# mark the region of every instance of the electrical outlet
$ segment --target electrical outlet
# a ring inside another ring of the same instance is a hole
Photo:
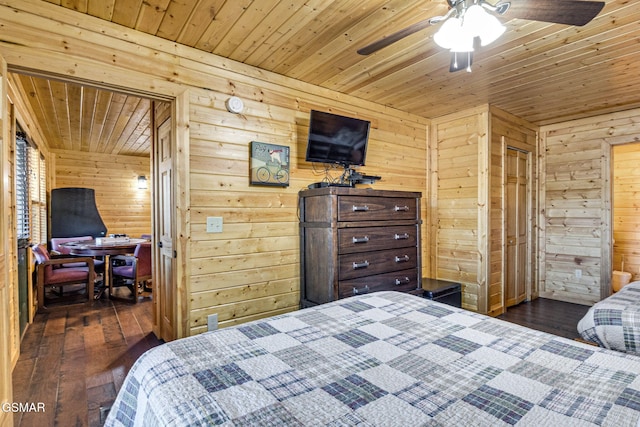
[[[206,224],[206,231],[209,233],[222,233],[223,229],[223,218],[221,217],[207,217]]]
[[[582,277],[582,270],[580,269],[576,269],[575,272],[575,276],[578,280],[579,279]]]
[[[218,329],[218,314],[217,313],[208,315],[207,320],[207,330],[209,331],[213,331]]]

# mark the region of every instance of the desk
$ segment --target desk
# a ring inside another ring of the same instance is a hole
[[[96,294],[95,299],[99,299],[109,283],[110,256],[115,255],[123,255],[133,253],[137,245],[140,243],[148,242],[150,240],[136,238],[132,238],[127,241],[112,243],[105,243],[98,245],[95,240],[91,240],[74,242],[68,242],[61,245],[70,249],[70,255],[79,256],[104,257],[105,265],[105,269],[103,277],[103,281],[104,285],[101,292]]]

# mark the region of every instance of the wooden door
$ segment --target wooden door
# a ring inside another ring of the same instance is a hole
[[[506,297],[505,306],[509,307],[518,304],[526,299],[529,273],[528,275],[529,232],[528,228],[529,204],[529,192],[528,153],[519,150],[508,148],[506,159],[506,274],[505,282],[506,288]]]
[[[174,197],[173,193],[174,183],[172,156],[172,132],[171,105],[167,103],[157,102],[154,109],[155,144],[154,161],[156,173],[154,199],[155,224],[154,231],[158,248],[156,252],[157,258],[154,285],[157,291],[154,300],[157,305],[156,310],[159,330],[156,334],[159,338],[169,341],[176,338],[176,304],[177,300],[176,291],[175,263],[173,215]]]

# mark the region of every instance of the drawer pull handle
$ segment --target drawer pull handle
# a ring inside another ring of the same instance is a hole
[[[409,211],[409,207],[405,205],[406,206],[398,206],[396,205],[394,209],[396,212],[403,211],[405,211],[403,212]]]
[[[352,238],[352,242],[355,244],[362,243],[366,243],[369,241],[369,237],[368,236],[365,236],[361,237],[354,237]]]
[[[397,240],[404,240],[409,239],[409,234],[407,233],[401,234],[397,234],[397,232],[394,236],[394,239]]]
[[[407,262],[411,259],[410,258],[408,255],[402,255],[404,256],[395,256],[395,262],[398,263],[403,262]]]
[[[365,287],[359,290],[355,287],[353,287],[353,295],[356,295],[368,293],[370,290],[370,288],[366,284]]]
[[[353,262],[353,268],[354,270],[359,269],[366,268],[369,266],[369,262],[365,260],[364,262],[359,262],[361,263],[355,262]]]
[[[367,205],[359,206],[353,205],[352,207],[352,211],[355,212],[365,212],[369,210],[369,208]]]
[[[400,285],[407,284],[411,282],[410,278],[405,276],[403,279],[395,278],[395,285],[399,286]]]

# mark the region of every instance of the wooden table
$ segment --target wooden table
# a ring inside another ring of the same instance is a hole
[[[68,242],[61,245],[70,248],[70,254],[76,256],[104,257],[105,266],[105,270],[103,274],[103,281],[104,285],[100,292],[96,293],[95,299],[99,299],[104,291],[109,285],[110,256],[115,255],[121,255],[132,254],[138,244],[148,242],[149,240],[137,238],[133,238],[126,241],[112,242],[107,243],[97,244],[96,239],[92,240],[73,242]]]

